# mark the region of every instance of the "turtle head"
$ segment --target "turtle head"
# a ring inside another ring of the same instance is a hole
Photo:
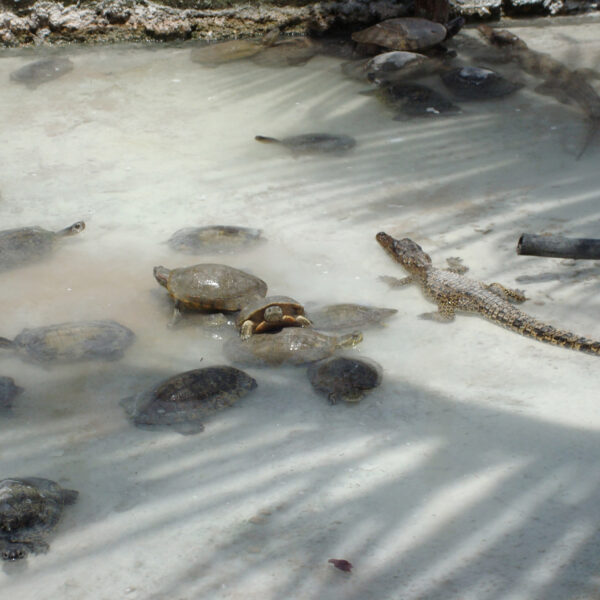
[[[162,266],[154,266],[153,273],[155,278],[159,284],[165,287],[167,286],[169,274],[170,274],[170,270]]]
[[[360,331],[356,331],[345,335],[338,338],[337,347],[353,347],[363,341],[363,335]]]
[[[3,547],[1,552],[1,556],[2,560],[7,561],[15,561],[19,560],[24,559],[28,556],[29,552],[28,548],[25,544],[18,542],[7,542]]]
[[[281,321],[283,316],[283,311],[280,306],[274,305],[276,306],[271,306],[265,309],[264,314],[264,320],[269,323],[276,323]]]
[[[58,232],[58,235],[64,236],[68,236],[75,235],[81,232],[85,229],[85,221],[79,221],[75,223]]]
[[[415,242],[408,238],[404,238],[399,240],[383,232],[379,232],[376,236],[377,241],[395,261],[400,263],[405,269],[414,274],[418,274],[430,267],[432,263],[430,256]]]

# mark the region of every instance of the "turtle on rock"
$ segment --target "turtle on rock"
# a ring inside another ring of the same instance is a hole
[[[222,264],[205,263],[182,268],[168,269],[162,266],[154,267],[154,276],[158,283],[166,288],[175,303],[172,325],[180,318],[180,308],[198,311],[211,312],[235,312],[252,301],[266,296],[267,284],[259,278],[238,269]]]
[[[250,303],[241,310],[237,319],[237,325],[240,330],[241,339],[248,339],[251,335],[291,326],[309,327],[312,323],[304,315],[304,307],[294,299],[286,296],[270,296]]]
[[[153,387],[134,396],[122,399],[120,403],[129,417],[137,427],[144,429],[170,428],[184,435],[199,433],[204,430],[203,420],[208,417],[235,404],[238,400],[257,387],[256,381],[243,371],[229,366],[214,366],[184,372],[162,381]]]
[[[79,221],[57,232],[49,231],[37,226],[18,228],[0,231],[0,271],[33,262],[42,259],[51,253],[55,246],[62,238],[78,234],[85,229],[84,221]]]
[[[64,506],[74,504],[79,496],[76,490],[63,489],[58,483],[48,479],[32,477],[30,478],[11,478],[0,480],[0,552],[3,560],[13,561],[25,558],[31,553],[46,553],[50,546],[46,540],[57,525],[62,515]]]
[[[12,340],[0,337],[0,348],[13,350],[23,357],[31,361],[41,363],[68,362],[95,359],[116,360],[121,358],[126,350],[134,341],[135,335],[130,329],[112,320],[68,322],[30,329],[25,329]]]
[[[309,328],[292,328],[283,329],[277,333],[261,335],[253,335],[245,341],[238,337],[228,340],[224,346],[224,352],[227,358],[233,362],[245,365],[259,366],[299,365],[310,363],[331,356],[338,348],[354,346],[362,341],[362,334],[358,332],[340,336],[329,336]]]
[[[342,356],[328,358],[310,365],[307,372],[310,382],[317,391],[327,394],[330,403],[335,405],[339,399],[348,402],[358,402],[366,392],[380,385],[383,371],[380,365],[374,361],[363,358],[359,359]]]

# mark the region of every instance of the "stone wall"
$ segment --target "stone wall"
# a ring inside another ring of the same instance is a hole
[[[382,0],[371,2],[367,0],[345,0],[322,2],[303,0],[274,0],[268,3],[251,0],[240,2],[233,0],[162,0],[155,2],[144,0],[64,0],[60,2],[45,0],[0,0],[0,44],[6,46],[19,46],[45,43],[98,42],[200,39],[213,40],[261,35],[274,26],[278,26],[287,33],[322,34],[359,28],[384,19],[412,14],[412,0]],[[561,14],[598,9],[598,0],[451,0],[453,12],[474,19],[498,18],[503,14]]]

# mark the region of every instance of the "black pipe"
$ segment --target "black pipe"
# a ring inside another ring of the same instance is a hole
[[[529,255],[561,258],[584,259],[600,259],[600,239],[578,238],[568,238],[558,235],[546,235],[522,234],[519,239],[517,245],[517,254],[522,255]]]

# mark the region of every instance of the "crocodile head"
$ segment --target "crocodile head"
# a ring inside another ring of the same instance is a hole
[[[393,259],[401,264],[405,269],[414,274],[418,274],[430,267],[432,263],[430,256],[422,250],[420,246],[409,238],[405,238],[398,240],[383,232],[376,234],[376,239],[381,246],[391,255]]]

